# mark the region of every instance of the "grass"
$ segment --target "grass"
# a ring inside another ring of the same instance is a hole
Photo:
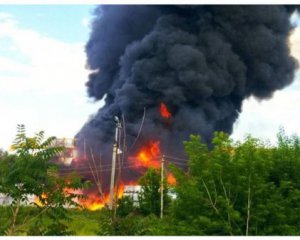
[[[91,236],[96,235],[99,230],[100,217],[101,213],[100,211],[96,211],[92,212],[87,210],[73,209],[68,209],[69,220],[65,222],[70,231],[74,232],[76,236]],[[38,209],[35,207],[31,207],[27,206],[21,208],[17,221],[17,225],[19,229],[18,235],[27,235],[28,229],[33,226],[39,219],[34,217],[38,214]],[[10,225],[10,221],[11,211],[9,207],[0,206],[0,236],[5,235],[5,231]],[[50,220],[45,219],[46,224]],[[23,223],[26,219],[25,224]]]
[[[96,211],[92,212],[87,210],[72,210],[71,215],[71,220],[68,225],[71,231],[75,232],[77,236],[89,236],[96,235],[99,230],[99,221],[100,211]]]

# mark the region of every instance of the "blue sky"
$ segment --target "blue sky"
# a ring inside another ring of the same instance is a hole
[[[88,119],[90,115],[98,111],[103,102],[94,102],[87,97],[86,89],[84,85],[87,80],[88,72],[85,68],[86,58],[84,51],[84,46],[89,36],[89,23],[92,18],[93,5],[0,5],[0,105],[1,113],[0,136],[0,148],[8,149],[14,138],[17,124],[25,124],[29,134],[45,129],[47,136],[68,137],[73,137]],[[279,126],[284,126],[288,133],[300,133],[300,110],[299,106],[300,100],[300,74],[298,73],[293,84],[284,90],[276,92],[272,99],[260,102],[252,98],[244,101],[242,114],[234,126],[233,139],[242,139],[248,132],[257,137],[268,138],[274,142]],[[300,28],[297,28],[290,38],[291,52],[300,61]],[[300,19],[295,15],[292,21],[298,24]]]
[[[92,18],[93,5],[1,5],[0,10],[0,104],[1,113],[0,138],[0,148],[8,149],[16,132],[16,125],[22,123],[26,125],[29,135],[40,130],[45,130],[48,136],[53,135],[60,137],[73,137],[92,113],[96,112],[102,103],[93,103],[87,96],[84,84],[87,80],[88,72],[85,68],[86,58],[84,51],[84,47],[89,35],[89,23]]]
[[[84,25],[86,20],[90,19],[95,5],[1,5],[1,12],[9,13],[17,18],[20,24],[20,27],[27,28],[43,33],[44,36],[53,38],[58,39],[62,41],[71,43],[78,42],[85,42],[88,37],[89,29]]]

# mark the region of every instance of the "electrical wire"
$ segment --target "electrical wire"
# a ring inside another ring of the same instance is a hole
[[[168,155],[163,156],[167,159],[168,159],[171,161],[166,160],[167,162],[176,164],[175,163],[179,165],[188,165],[187,162],[188,159],[179,158],[170,156]],[[86,170],[90,170],[91,169],[87,166],[83,164],[81,165],[79,165],[79,167],[66,168],[60,169],[60,172],[77,171],[77,172]],[[110,169],[112,165],[110,164],[104,164],[106,165],[102,165],[102,169],[110,168],[108,169]],[[137,165],[133,163],[129,163],[122,166],[126,167],[135,166]],[[162,157],[158,157],[154,158],[151,159],[155,160],[160,160],[161,158]],[[123,168],[119,168],[117,169],[121,169]],[[170,160],[172,159],[172,161]],[[94,167],[93,169],[95,169]],[[174,161],[175,160],[177,161]]]
[[[181,158],[177,157],[168,155],[164,155],[165,158],[174,159],[178,160],[179,161],[183,161],[187,162],[188,160],[189,159]]]
[[[165,161],[167,162],[175,165],[188,166],[188,164],[186,163],[179,162],[169,161]]]
[[[133,165],[129,166],[121,167],[122,170],[123,169],[127,169],[135,167],[138,168],[145,168],[144,166],[140,165]],[[106,168],[108,169],[101,169],[100,171],[100,169],[93,171],[96,172],[104,172],[111,171],[111,168]],[[93,172],[91,170],[87,171],[83,170],[85,171],[77,171],[75,172],[82,174],[89,173]],[[59,174],[63,175],[66,175],[72,173],[70,172],[64,172]],[[120,169],[120,168],[116,168],[116,170]]]

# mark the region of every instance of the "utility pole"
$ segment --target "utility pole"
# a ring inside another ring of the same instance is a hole
[[[84,143],[84,160],[86,161],[87,160],[86,151],[86,139],[85,138],[83,139]]]
[[[114,204],[114,190],[115,172],[116,162],[118,151],[118,147],[119,129],[121,128],[121,124],[119,119],[116,115],[114,118],[114,119],[116,126],[115,132],[115,136],[113,148],[112,161],[111,177],[110,188],[110,196],[109,209],[112,210],[113,210]]]
[[[163,204],[164,196],[163,191],[164,193],[164,155],[162,155],[161,164],[161,184],[160,188],[161,198],[160,204],[161,203],[160,216],[161,220],[163,217],[163,209],[164,205]]]

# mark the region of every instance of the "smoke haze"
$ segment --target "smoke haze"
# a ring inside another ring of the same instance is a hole
[[[90,97],[96,100],[105,99],[105,105],[85,124],[77,135],[79,147],[83,145],[83,139],[97,154],[101,154],[106,164],[110,164],[115,127],[113,118],[116,114],[120,119],[124,115],[127,147],[133,143],[139,132],[144,112],[146,113],[142,130],[136,145],[130,155],[148,140],[159,140],[162,152],[170,155],[183,156],[183,148],[182,141],[186,140],[190,134],[200,134],[205,142],[210,142],[214,131],[222,131],[232,133],[233,125],[240,113],[243,100],[251,96],[261,99],[271,98],[274,91],[282,89],[293,81],[295,70],[298,66],[296,61],[290,54],[288,39],[292,29],[289,19],[294,7],[253,5],[249,6],[199,6],[152,6],[140,5],[134,6],[109,5],[96,8],[90,38],[86,46],[86,53],[88,58],[87,67],[92,70],[86,85]],[[167,120],[161,116],[159,109],[161,102],[166,105],[172,116]]]

